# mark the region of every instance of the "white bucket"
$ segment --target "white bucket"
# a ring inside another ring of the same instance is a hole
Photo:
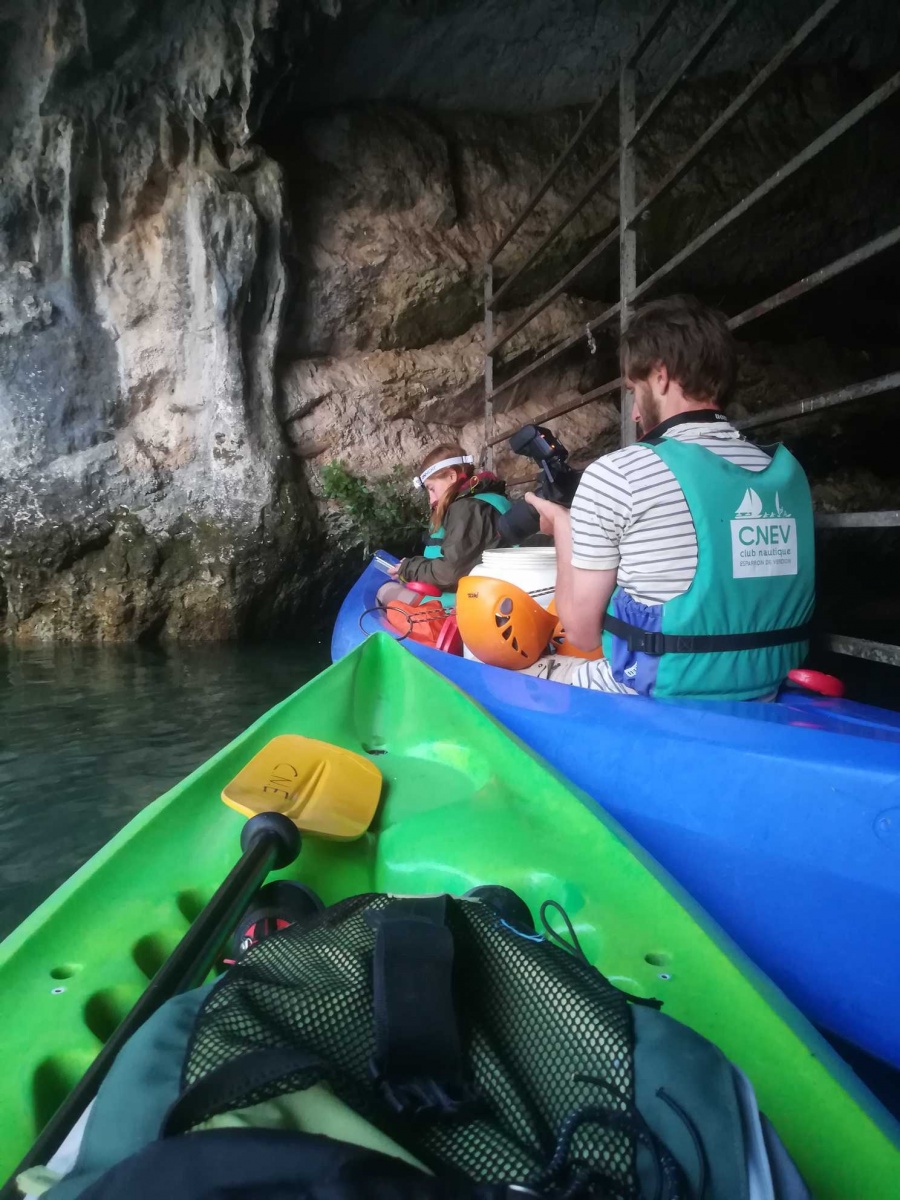
[[[552,547],[530,547],[495,549],[484,551],[481,562],[471,570],[470,575],[494,578],[508,582],[531,594],[542,607],[547,608],[554,597],[556,577],[556,549]],[[463,652],[465,658],[480,662],[464,645]]]

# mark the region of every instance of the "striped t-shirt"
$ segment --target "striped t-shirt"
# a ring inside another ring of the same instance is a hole
[[[617,450],[595,461],[584,472],[571,509],[573,566],[585,569],[617,569],[617,583],[640,602],[650,605],[664,603],[686,592],[693,582],[698,560],[697,538],[687,502],[673,472],[651,448],[637,444]],[[695,418],[668,428],[663,436],[703,447],[750,471],[762,471],[772,460],[762,449],[742,438],[730,423],[710,413],[710,420],[698,423]],[[618,692],[632,691],[613,679],[606,659],[581,667],[574,681],[580,685]]]

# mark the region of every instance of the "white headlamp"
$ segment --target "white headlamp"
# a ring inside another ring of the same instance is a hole
[[[419,489],[423,488],[427,480],[435,474],[449,467],[459,465],[474,464],[474,457],[470,455],[462,455],[464,456],[453,457],[441,460],[425,469],[419,476],[414,477],[413,482],[415,488]]]

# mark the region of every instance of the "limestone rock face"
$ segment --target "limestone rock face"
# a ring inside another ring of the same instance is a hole
[[[296,286],[289,304],[282,346],[281,411],[290,444],[306,463],[315,490],[320,467],[337,458],[365,476],[401,463],[411,472],[435,443],[459,440],[476,455],[483,451],[484,263],[492,247],[535,188],[579,122],[573,110],[534,118],[456,114],[431,119],[391,106],[367,106],[305,121],[297,139],[304,153],[301,165],[288,175],[289,209],[294,214]],[[523,422],[550,405],[589,389],[616,372],[609,341],[593,356],[580,355],[510,391],[496,406],[498,433]],[[603,307],[603,301],[562,293],[498,354],[498,370],[515,371],[548,347],[579,330]],[[511,322],[555,276],[566,256],[581,254],[595,232],[614,220],[615,204],[608,191],[600,191],[518,289],[501,320]],[[552,190],[516,240],[518,248],[536,245],[570,205],[572,192],[611,148],[611,130],[602,123],[573,160],[571,177]],[[558,423],[560,434],[585,445],[611,424],[608,406]],[[514,466],[516,475],[528,470],[522,461]]]
[[[245,141],[252,51],[240,41],[265,31],[266,5],[238,4],[227,21],[212,4],[193,4],[183,42],[152,40],[141,5],[126,5],[119,20],[135,30],[126,47],[130,70],[106,75],[96,66],[104,48],[91,44],[91,8],[50,3],[17,25],[19,121],[6,138],[3,240],[0,244],[0,594],[7,631],[20,639],[54,637],[116,639],[152,636],[230,637],[295,606],[303,592],[302,574],[284,575],[287,555],[302,563],[308,519],[274,410],[274,364],[286,292],[281,243],[283,184],[279,166]],[[155,67],[171,72],[174,91],[167,106],[146,78]],[[225,84],[231,91],[212,135],[209,106]],[[61,76],[84,76],[84,86],[62,89]]]
[[[579,114],[571,110],[520,117],[446,112],[428,119],[393,106],[362,106],[315,118],[290,131],[302,159],[288,175],[288,206],[295,234],[292,277],[295,281],[281,345],[281,412],[288,437],[315,484],[320,467],[338,457],[365,476],[401,462],[411,471],[434,443],[458,438],[474,454],[483,448],[483,262],[576,128]],[[640,277],[644,277],[772,173],[848,107],[847,85],[838,76],[807,70],[782,79],[764,104],[672,196],[651,207],[638,235]],[[894,159],[895,131],[889,122],[874,125],[847,150],[864,196],[848,226],[825,164],[815,184],[823,199],[803,221],[770,214],[768,224],[748,239],[745,226],[696,260],[693,277],[700,293],[736,312],[861,241],[887,203],[887,182],[874,164]],[[617,295],[618,254],[615,245],[499,351],[495,377],[509,377],[562,338],[577,337],[572,352],[503,394],[496,404],[495,433],[508,431],[617,377],[615,319],[592,340],[580,333]],[[744,343],[736,416],[746,415],[875,374],[863,355],[808,336],[798,344]],[[511,289],[495,322],[499,330],[512,327],[526,308],[614,226],[616,181],[614,175]],[[693,83],[651,130],[641,167],[640,194],[646,194],[739,90],[741,78]],[[615,132],[601,121],[498,261],[497,284],[542,242],[611,151]],[[604,401],[553,419],[554,428],[579,462],[615,447],[619,433],[615,393]],[[496,464],[517,479],[529,470],[498,446]],[[788,211],[801,204],[809,177],[780,196]],[[692,285],[682,272],[672,287]]]

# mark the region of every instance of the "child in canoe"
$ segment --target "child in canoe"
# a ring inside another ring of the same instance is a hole
[[[512,505],[505,494],[505,484],[490,472],[474,472],[473,459],[458,444],[440,444],[427,455],[414,482],[415,486],[426,490],[431,505],[431,515],[424,553],[406,558],[389,570],[391,581],[379,588],[378,601],[383,606],[393,602],[412,602],[419,598],[403,585],[410,581],[428,584],[441,589],[441,603],[448,608],[454,605],[457,582],[477,564],[484,551],[499,545],[499,521]]]

